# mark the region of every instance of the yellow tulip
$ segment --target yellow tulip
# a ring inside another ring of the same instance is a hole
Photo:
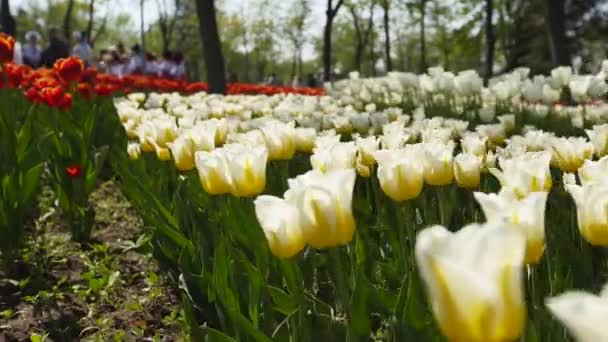
[[[440,328],[449,341],[460,342],[491,342],[514,341],[521,335],[526,317],[526,310],[523,296],[522,267],[525,250],[525,240],[522,234],[501,224],[490,223],[482,225],[469,225],[454,233],[441,226],[435,226],[421,231],[418,235],[415,248],[416,260],[423,280],[427,288],[433,312]]]

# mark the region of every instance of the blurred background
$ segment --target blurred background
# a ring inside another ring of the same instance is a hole
[[[87,41],[98,61],[117,49],[128,58],[136,45],[156,62],[182,53],[185,66],[185,77],[190,80],[206,80],[200,24],[209,21],[201,7],[204,2],[214,5],[226,77],[229,81],[264,82],[288,85],[320,85],[322,81],[343,78],[351,71],[358,71],[363,76],[382,75],[389,71],[423,72],[430,66],[441,65],[450,70],[474,69],[487,77],[523,66],[529,67],[533,73],[545,73],[557,65],[572,65],[580,71],[597,71],[600,63],[606,57],[608,34],[608,1],[601,0],[233,0],[1,0],[0,17],[3,31],[12,33],[25,45],[28,31],[40,34],[38,44],[42,50],[47,42],[49,29],[55,27],[70,47],[77,44],[80,36]]]

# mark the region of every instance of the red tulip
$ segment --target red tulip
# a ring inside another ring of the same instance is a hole
[[[73,165],[66,167],[65,171],[69,178],[77,178],[81,176],[82,172],[83,171],[81,166],[77,164],[73,164]]]
[[[1,63],[8,62],[13,60],[14,49],[15,41],[13,37],[0,33],[0,61]]]
[[[62,79],[68,82],[80,80],[82,74],[84,70],[84,63],[79,58],[71,56],[67,58],[59,59],[54,65],[54,69],[59,75]]]

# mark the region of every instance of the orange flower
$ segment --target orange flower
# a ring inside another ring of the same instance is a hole
[[[73,56],[66,58],[60,59],[54,64],[54,68],[61,78],[67,82],[80,80],[80,78],[84,70],[84,63],[78,58]]]
[[[13,57],[15,41],[13,37],[0,33],[0,63],[8,62],[13,60]]]

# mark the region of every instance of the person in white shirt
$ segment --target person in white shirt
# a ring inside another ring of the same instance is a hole
[[[163,53],[163,57],[161,61],[159,62],[158,67],[158,77],[163,78],[172,78],[172,76],[171,72],[174,65],[173,59],[173,55],[171,51],[168,50]]]
[[[132,74],[138,74],[140,75],[144,73],[146,68],[146,59],[139,45],[137,44],[131,48],[131,55],[127,67],[127,73]]]
[[[118,77],[123,77],[125,74],[125,65],[120,57],[119,52],[115,49],[114,48],[111,52],[112,59],[110,61],[108,70],[110,74],[115,76]]]
[[[38,42],[40,38],[40,34],[36,31],[28,31],[25,36],[26,43],[21,49],[21,53],[24,64],[28,65],[33,68],[37,68],[40,66],[41,58],[42,51],[38,45]]]
[[[178,51],[174,53],[173,60],[173,66],[171,71],[171,75],[173,79],[181,80],[185,80],[186,78],[186,70],[184,58],[182,53]]]
[[[87,38],[84,32],[74,32],[74,36],[78,43],[73,47],[72,51],[72,55],[80,58],[85,64],[87,67],[93,63],[93,51],[87,40]]]
[[[144,71],[145,75],[152,76],[157,76],[158,72],[158,64],[156,60],[156,58],[152,53],[148,52],[146,54],[146,62]]]

